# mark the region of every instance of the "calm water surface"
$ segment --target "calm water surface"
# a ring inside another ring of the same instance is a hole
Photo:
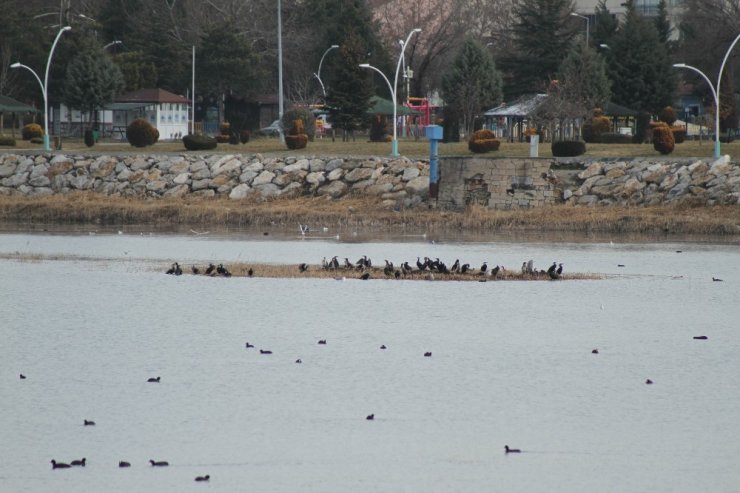
[[[123,233],[91,235],[0,234],[0,482],[2,492],[98,491],[421,492],[740,492],[740,336],[740,246],[707,244],[531,243],[435,241],[419,236],[392,242],[346,242],[333,237],[306,239],[247,236],[167,236]],[[516,268],[531,257],[540,268],[555,260],[564,262],[566,271],[610,274],[599,281],[461,283],[300,279],[224,279],[160,274],[171,263],[235,262],[318,263],[323,256],[356,259],[365,253],[380,265],[383,259],[415,261],[417,255]],[[52,471],[49,460],[66,461],[87,457],[87,467]],[[148,459],[169,460],[169,468],[150,468]],[[504,455],[504,444],[524,449],[521,455]],[[209,484],[193,483],[194,476],[211,474]],[[118,469],[119,459],[133,463],[131,469]],[[159,384],[145,383],[151,376],[162,376]],[[83,419],[93,419],[98,425],[84,428]]]

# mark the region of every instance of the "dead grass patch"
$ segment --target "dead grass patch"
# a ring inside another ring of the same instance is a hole
[[[104,196],[88,192],[81,192],[37,198],[0,196],[0,222],[20,224],[84,224],[107,225],[146,224],[153,227],[170,228],[182,227],[205,230],[272,226],[294,228],[297,223],[327,226],[336,229],[351,227],[390,231],[413,230],[435,232],[475,231],[493,233],[498,231],[639,234],[712,235],[723,236],[740,234],[740,206],[711,206],[697,207],[670,205],[651,207],[579,207],[563,205],[523,210],[490,210],[481,206],[472,206],[461,212],[417,208],[394,211],[384,208],[378,199],[369,197],[349,197],[338,200],[308,197],[262,201],[256,200],[233,201],[225,198],[143,199]]]

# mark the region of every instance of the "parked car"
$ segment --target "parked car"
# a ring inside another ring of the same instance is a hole
[[[274,120],[269,126],[265,127],[259,129],[258,134],[265,136],[278,136],[281,131],[281,127],[280,120]]]

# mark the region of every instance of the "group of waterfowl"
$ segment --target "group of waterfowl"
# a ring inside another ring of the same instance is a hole
[[[52,469],[69,469],[73,467],[86,467],[86,458],[81,458],[83,459],[73,460],[68,463],[64,462],[57,462],[54,458],[50,461],[52,465]],[[170,465],[168,461],[149,459],[149,464],[153,467],[166,467]],[[118,468],[127,468],[131,467],[131,463],[121,459],[118,464]],[[197,476],[194,480],[198,482],[209,481],[211,475],[206,475],[202,476]],[[83,424],[86,426],[94,426],[97,424],[93,420],[84,419]],[[152,377],[147,380],[147,382],[158,383],[161,381],[161,377]],[[27,378],[21,374],[22,380]]]
[[[487,278],[495,279],[507,272],[505,266],[497,265],[489,269],[488,262],[484,261],[479,268],[473,267],[468,263],[462,263],[457,258],[450,268],[438,258],[424,257],[423,261],[418,256],[414,267],[406,260],[397,265],[385,258],[382,270],[385,277],[398,279],[417,274],[431,274],[433,279],[433,273],[450,275],[452,274],[478,276],[483,280]],[[373,268],[372,260],[365,255],[353,263],[346,256],[341,263],[338,256],[334,256],[327,260],[326,256],[322,260],[322,269],[327,270],[357,271],[361,272],[360,279],[366,280],[370,278],[370,273],[375,269],[380,272],[380,268]],[[548,278],[554,280],[560,279],[563,272],[563,264],[554,262],[550,268],[546,270],[535,269],[533,260],[522,262],[521,275],[530,278]],[[304,272],[308,270],[308,264],[302,263],[299,266],[299,272]]]
[[[227,277],[232,277],[231,273],[222,263],[217,266],[210,262],[209,265],[203,270],[203,274],[212,277],[218,276]],[[169,275],[174,275],[178,276],[183,274],[182,269],[178,262],[174,262],[171,266],[165,273]],[[201,274],[201,268],[194,265],[191,266],[191,271],[193,275],[197,275]]]

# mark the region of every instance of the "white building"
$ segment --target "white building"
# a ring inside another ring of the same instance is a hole
[[[125,137],[126,128],[130,122],[137,118],[146,118],[150,124],[158,130],[162,140],[176,139],[188,134],[190,101],[184,97],[174,94],[162,89],[143,89],[118,96],[114,103],[105,108],[112,111],[112,132],[114,137]]]
[[[666,7],[669,20],[674,28],[672,34],[672,38],[677,39],[678,35],[678,29],[676,29],[680,21],[681,11],[684,0],[666,0]],[[594,12],[600,0],[575,0],[575,11],[580,14],[589,17],[592,29],[594,26],[595,16]],[[634,6],[637,12],[647,17],[653,17],[657,15],[659,0],[634,0]],[[611,13],[619,18],[625,13],[624,0],[606,0],[605,4]]]

